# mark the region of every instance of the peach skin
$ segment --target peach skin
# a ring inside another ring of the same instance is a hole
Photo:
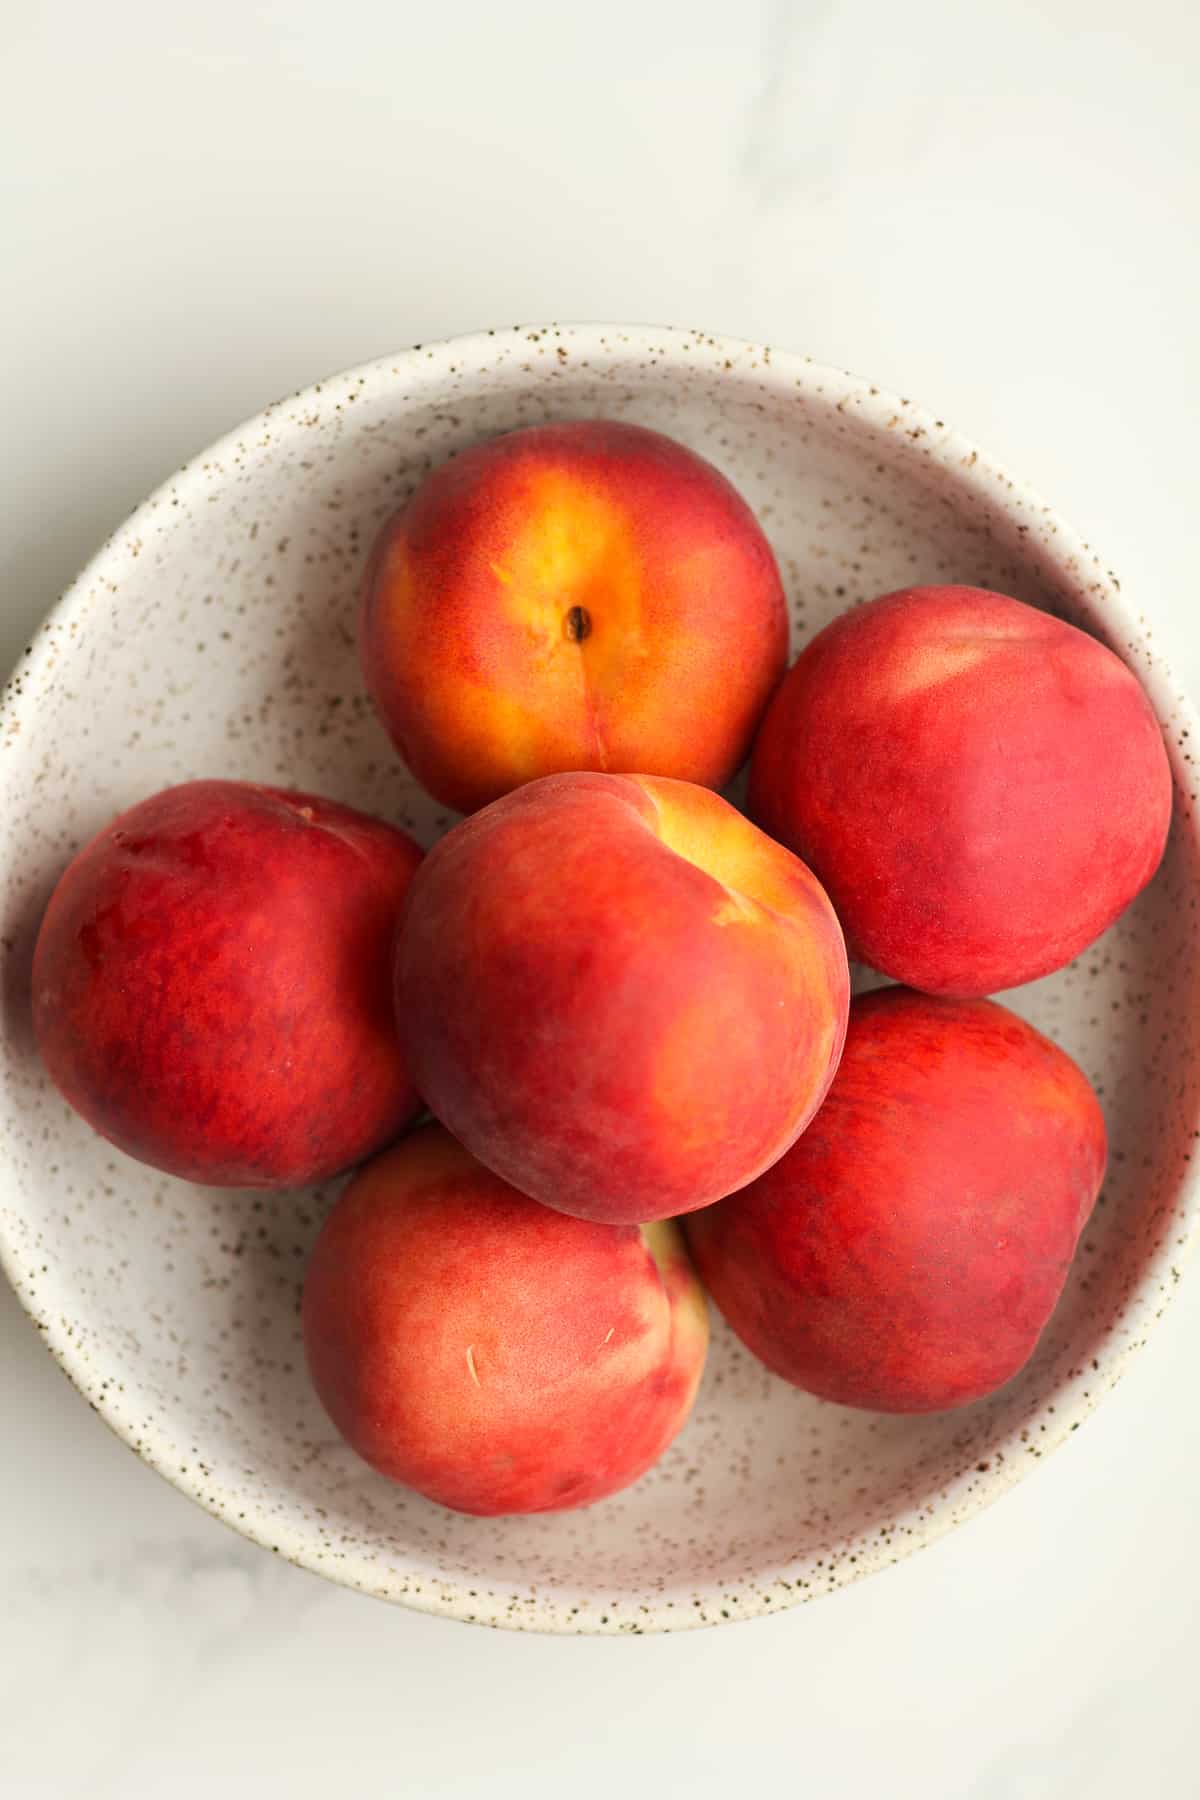
[[[708,1337],[707,1306],[674,1225],[608,1226],[572,1219],[539,1205],[491,1174],[438,1126],[425,1126],[357,1174],[329,1216],[314,1249],[303,1295],[302,1326],[308,1363],[318,1395],[341,1435],[378,1471],[459,1512],[490,1515],[583,1507],[632,1483],[655,1462],[680,1430],[690,1410],[703,1369]]]
[[[403,831],[319,797],[240,782],[208,780],[170,788],[127,810],[77,855],[53,892],[36,945],[33,976],[35,1029],[45,1066],[63,1095],[97,1131],[134,1157],[177,1176],[217,1186],[284,1187],[322,1179],[379,1150],[414,1117],[420,1106],[396,1035],[391,992],[392,948],[400,905],[422,853]]]
[[[689,1247],[713,1300],[747,1346],[777,1375],[829,1401],[888,1412],[917,1413],[952,1408],[981,1397],[1010,1379],[1028,1360],[1064,1286],[1078,1238],[1098,1196],[1106,1161],[1106,1131],[1098,1102],[1084,1074],[1062,1050],[1006,1009],[990,1001],[935,999],[895,987],[854,1001],[843,1059],[822,1110],[800,1141],[753,1186],[686,1221]]]
[[[532,782],[458,825],[431,851],[412,886],[397,946],[398,1017],[416,1083],[430,1108],[481,1161],[521,1190],[565,1212],[605,1222],[645,1222],[702,1207],[756,1177],[789,1146],[818,1107],[841,1054],[848,1004],[848,971],[840,928],[822,888],[804,865],[709,790],[666,779],[577,772]]]
[[[772,552],[750,509],[715,467],[665,436],[632,424],[588,419],[522,429],[475,446],[436,469],[382,531],[367,567],[360,621],[361,660],[368,688],[401,755],[421,783],[442,803],[467,813],[538,776],[574,769],[662,774],[719,788],[745,759],[760,715],[785,666],[788,634],[784,596]]]
[[[1163,853],[1171,810],[1171,777],[1159,726],[1137,679],[1110,650],[1080,630],[1015,599],[971,587],[927,587],[887,595],[837,619],[806,646],[767,712],[753,755],[749,809],[762,826],[809,861],[831,895],[853,955],[884,973],[929,993],[977,997],[1037,978],[1067,963],[1107,928],[1151,878]]]

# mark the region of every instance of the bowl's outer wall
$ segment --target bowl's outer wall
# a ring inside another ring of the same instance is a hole
[[[48,1345],[93,1405],[148,1463],[247,1536],[311,1569],[365,1591],[462,1618],[547,1630],[646,1631],[749,1616],[827,1591],[898,1558],[993,1499],[1079,1424],[1145,1337],[1176,1285],[1197,1210],[1189,1160],[1200,1120],[1200,971],[1191,715],[1110,573],[1051,511],[942,423],[865,382],[766,348],[674,329],[547,326],[496,331],[404,353],[330,380],[269,409],[169,480],[101,550],[47,621],[10,683],[0,730],[4,998],[2,1252],[8,1274]],[[955,1415],[895,1420],[822,1405],[776,1382],[719,1327],[695,1416],[662,1465],[627,1494],[582,1513],[489,1523],[453,1516],[373,1476],[336,1439],[309,1389],[300,1353],[296,1308],[307,1249],[332,1196],[328,1191],[266,1197],[193,1189],[131,1162],[90,1134],[41,1074],[29,1033],[29,967],[40,911],[67,858],[118,809],[171,781],[222,774],[310,788],[374,811],[432,841],[452,821],[407,779],[369,708],[355,662],[354,619],[362,563],[378,525],[434,464],[476,438],[543,419],[592,415],[631,419],[675,434],[724,469],[757,510],[780,559],[798,645],[842,609],[909,582],[952,581],[996,587],[1060,613],[1104,638],[1145,681],[1168,737],[1178,793],[1171,845],[1156,882],[1110,934],[1061,974],[1006,998],[1076,1055],[1101,1092],[1112,1140],[1111,1172],[1064,1297],[1030,1366],[998,1396]]]

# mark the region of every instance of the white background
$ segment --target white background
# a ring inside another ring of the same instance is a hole
[[[430,0],[60,4],[0,0],[0,498],[0,647],[7,662],[88,553],[148,488],[221,431],[287,390],[380,352],[488,324],[556,318],[676,322],[765,340],[847,366],[928,404],[1036,484],[1117,567],[1195,695],[1200,686],[1195,557],[1200,33],[1188,0],[841,1],[805,4]],[[7,1288],[0,1292],[0,1792],[14,1800],[227,1796],[745,1794],[992,1800],[1200,1794],[1193,1719],[1200,1587],[1200,1275],[1195,1273],[1149,1350],[1086,1430],[988,1515],[897,1569],[799,1612],[689,1637],[565,1642],[512,1637],[391,1610],[278,1564],[207,1518],[120,1448],[45,1357]]]

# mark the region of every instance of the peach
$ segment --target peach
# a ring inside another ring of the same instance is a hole
[[[631,424],[585,420],[526,428],[474,446],[435,470],[384,529],[372,553],[365,580],[359,643],[367,685],[401,755],[421,783],[442,802],[466,813],[539,776],[574,769],[661,774],[719,788],[745,759],[759,717],[786,664],[787,612],[773,553],[747,505],[714,467],[668,437]]]
[[[44,1064],[67,1100],[97,1131],[134,1157],[175,1175],[212,1185],[278,1187],[315,1181],[359,1161],[398,1134],[420,1107],[395,1031],[390,972],[399,907],[422,852],[404,833],[361,813],[317,797],[238,782],[208,780],[170,788],[124,812],[75,857],[52,894],[36,945],[33,975],[34,1024]]]
[[[328,1217],[314,1250],[303,1295],[302,1322],[307,1359],[318,1395],[339,1432],[378,1471],[451,1508],[474,1514],[526,1513],[583,1506],[631,1484],[661,1456],[689,1414],[703,1368],[709,1332],[704,1298],[674,1225],[609,1226],[573,1219],[537,1204],[482,1167],[439,1126],[420,1129],[358,1173]]]
[[[1105,1167],[1106,1137],[1100,1106],[1085,1076],[1064,1052],[1008,1010],[990,1001],[939,999],[891,988],[854,1001],[842,1063],[823,1108],[796,1146],[749,1189],[687,1220],[687,1238],[698,1269],[720,1311],[751,1350],[784,1379],[830,1401],[889,1412],[918,1413],[957,1407],[1000,1387],[1026,1363],[1063,1287],[1080,1232],[1097,1198]]]
[[[1171,809],[1171,779],[1162,737],[1148,700],[1130,670],[1104,645],[1055,617],[1000,594],[964,587],[925,587],[888,595],[834,621],[807,646],[784,681],[764,720],[751,763],[750,811],[763,827],[810,862],[832,897],[853,955],[906,984],[934,994],[978,996],[1037,978],[1069,962],[1113,922],[1154,873],[1163,852]]]
[[[667,779],[582,772],[532,782],[460,824],[435,846],[413,882],[397,947],[397,995],[403,1038],[418,1087],[431,1110],[483,1163],[527,1194],[565,1212],[604,1222],[645,1222],[701,1207],[753,1179],[789,1146],[819,1105],[840,1055],[848,1004],[848,972],[841,932],[824,892],[805,866],[708,790]]]

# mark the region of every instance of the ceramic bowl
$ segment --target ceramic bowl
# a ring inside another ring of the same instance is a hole
[[[994,1500],[1077,1428],[1143,1342],[1174,1290],[1198,1210],[1189,1157],[1200,1126],[1200,916],[1191,719],[1137,609],[1098,556],[1051,511],[944,423],[904,399],[795,355],[678,329],[555,326],[499,330],[404,352],[331,379],[268,409],[173,476],[109,539],[45,623],[12,680],[0,729],[0,852],[5,980],[0,1240],[5,1268],[50,1350],[106,1421],[152,1468],[262,1547],[357,1590],[466,1620],[554,1631],[644,1632],[743,1618],[823,1594],[897,1560]],[[127,1159],[92,1134],[48,1085],[31,1046],[27,993],[33,937],[50,887],[72,853],[116,811],[165,784],[219,774],[310,788],[396,820],[429,843],[452,822],[398,766],[361,688],[353,641],[362,562],[378,525],[435,463],[479,437],[548,419],[591,415],[630,418],[683,439],[727,472],[755,508],[778,552],[799,644],[842,609],[905,583],[951,581],[995,587],[1064,615],[1108,642],[1144,681],[1167,735],[1178,792],[1171,846],[1157,880],[1119,924],[1070,968],[1010,997],[1015,1007],[1071,1050],[1100,1090],[1112,1137],[1111,1173],[1065,1294],[1029,1366],[994,1398],[942,1417],[889,1418],[820,1403],[773,1379],[719,1325],[694,1418],[659,1467],[626,1494],[581,1512],[494,1522],[455,1516],[373,1475],[335,1437],[307,1384],[296,1306],[307,1252],[332,1192],[253,1195],[187,1186]]]

